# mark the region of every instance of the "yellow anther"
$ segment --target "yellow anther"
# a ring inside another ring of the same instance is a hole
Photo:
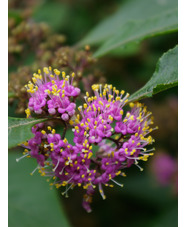
[[[92,90],[94,91],[99,89],[99,85],[98,84],[94,84],[93,86],[92,84]]]
[[[120,175],[121,171],[119,171],[115,174],[116,176]]]
[[[58,69],[54,69],[54,73],[57,75],[60,75],[60,71]]]
[[[64,138],[63,142],[66,143],[68,142],[66,138]]]
[[[44,73],[49,74],[48,68],[46,67],[43,68]]]
[[[85,110],[87,108],[87,104],[85,102],[83,106],[84,108]]]
[[[69,122],[70,125],[73,125],[74,123],[71,119]]]
[[[132,103],[129,103],[129,105],[132,109],[134,107],[134,103],[130,102]]]
[[[79,130],[79,127],[77,126],[73,127],[76,129],[74,130]]]
[[[106,91],[104,89],[103,94],[103,96],[106,96]]]
[[[103,102],[101,101],[99,101],[99,104],[103,106]]]
[[[112,122],[113,121],[113,117],[110,115],[109,114],[109,118]]]
[[[123,115],[123,110],[120,110],[120,115]]]
[[[27,119],[31,114],[30,109],[28,107],[25,111],[25,112],[27,116]]]
[[[130,113],[128,112],[126,115],[127,119],[128,118],[130,117]]]
[[[138,135],[138,133],[135,133],[135,137],[139,136]]]
[[[122,95],[126,92],[123,90],[120,92],[121,94]]]
[[[45,92],[49,94],[51,93],[49,89],[46,89]]]
[[[65,78],[66,74],[63,70],[62,75],[62,77]]]
[[[84,125],[84,123],[81,123],[80,126],[83,127]]]
[[[42,130],[41,132],[43,135],[46,134],[46,131]]]
[[[90,159],[92,157],[93,153],[89,153],[88,155],[88,159]]]
[[[90,97],[86,100],[89,102],[93,101],[92,100]]]
[[[37,81],[37,79],[33,77],[32,79],[35,84]]]
[[[109,86],[108,84],[108,88],[112,90],[112,86],[113,87],[111,83]]]
[[[119,93],[119,90],[115,90],[115,92],[118,96]]]

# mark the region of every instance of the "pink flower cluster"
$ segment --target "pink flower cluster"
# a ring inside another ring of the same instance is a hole
[[[62,72],[62,79],[60,79],[60,72],[56,68],[52,71],[51,67],[43,69],[45,75],[41,75],[41,71],[38,69],[38,74],[34,73],[32,78],[33,82],[32,84],[31,80],[25,87],[27,88],[27,92],[29,92],[31,96],[29,100],[28,107],[25,112],[29,118],[31,110],[32,111],[37,114],[48,114],[52,115],[61,116],[62,120],[67,121],[74,115],[76,106],[74,102],[75,98],[80,94],[80,89],[75,87],[72,85],[74,76],[76,74],[72,73],[70,81],[70,76],[66,76],[65,72]]]
[[[80,114],[75,115],[75,106],[70,108],[71,104],[75,104],[70,101],[70,96],[76,97],[80,92],[70,84],[68,80],[64,79],[60,81],[57,74],[55,83],[51,81],[39,84],[37,81],[38,88],[32,97],[29,101],[29,109],[40,113],[46,109],[46,102],[48,106],[48,113],[53,114],[60,113],[63,121],[70,120],[64,124],[66,127],[61,135],[49,126],[43,123],[33,127],[34,138],[23,144],[25,148],[25,156],[31,156],[37,159],[38,165],[34,171],[38,168],[41,175],[56,179],[51,184],[57,187],[66,186],[66,190],[62,193],[68,196],[68,191],[76,186],[82,187],[86,192],[83,199],[83,207],[89,212],[91,211],[90,204],[94,193],[97,187],[103,199],[107,198],[106,197],[103,190],[103,186],[108,186],[113,187],[113,183],[122,186],[122,184],[118,183],[115,179],[118,175],[125,176],[124,170],[134,164],[142,170],[138,163],[139,160],[147,161],[148,157],[152,155],[152,149],[145,149],[146,146],[155,142],[149,134],[154,129],[150,127],[153,122],[150,112],[147,111],[145,106],[139,103],[129,103],[130,110],[124,112],[123,108],[128,102],[129,94],[123,91],[119,92],[116,88],[106,84],[103,89],[101,85],[93,85],[94,96],[90,97],[88,93],[86,93],[84,105],[78,108]],[[73,132],[73,145],[69,143],[64,132],[70,128]],[[40,102],[36,102],[43,95]],[[64,117],[64,113],[68,115],[68,118]],[[54,83],[57,87],[54,91]],[[68,109],[63,107],[68,105]],[[65,113],[61,111],[65,109]]]

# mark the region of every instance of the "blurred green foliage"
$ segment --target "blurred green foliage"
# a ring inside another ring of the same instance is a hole
[[[29,175],[36,167],[36,163],[32,160],[24,160],[22,163],[21,161],[18,163],[14,160],[20,156],[19,152],[14,151],[9,154],[9,217],[9,226],[20,227],[26,227],[24,226],[33,227],[39,227],[43,226],[50,227],[54,225],[56,226],[64,226],[69,227],[70,225],[67,220],[63,209],[62,204],[59,203],[59,199],[54,190],[50,190],[47,182],[36,173],[33,177]]]

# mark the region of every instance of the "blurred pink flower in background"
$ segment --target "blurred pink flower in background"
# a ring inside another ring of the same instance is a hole
[[[173,185],[175,191],[177,191],[177,170],[178,172],[177,160],[169,154],[168,154],[164,152],[158,152],[160,153],[156,153],[156,154],[152,160],[151,165],[152,171],[158,183],[162,186],[167,186],[171,184]]]

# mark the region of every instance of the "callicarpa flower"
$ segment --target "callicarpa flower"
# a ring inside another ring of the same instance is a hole
[[[25,111],[29,118],[31,111],[37,114],[48,114],[57,116],[61,116],[62,120],[67,121],[74,115],[76,106],[74,102],[75,98],[80,94],[80,89],[75,87],[72,85],[75,74],[73,72],[70,80],[70,76],[66,76],[65,72],[62,72],[62,79],[60,79],[60,70],[54,69],[52,73],[52,67],[46,68],[43,69],[44,75],[41,75],[41,70],[38,70],[38,74],[34,73],[32,78],[33,84],[30,80],[27,86],[26,84],[27,91],[31,96],[29,100],[28,107]]]
[[[79,107],[80,114],[75,115],[68,121],[62,135],[58,134],[55,130],[43,123],[33,127],[32,130],[34,137],[22,145],[25,147],[24,156],[30,156],[36,158],[38,165],[32,174],[38,169],[42,176],[49,177],[48,181],[55,180],[49,184],[59,187],[65,187],[64,193],[68,198],[68,191],[76,186],[82,187],[85,191],[83,199],[83,206],[87,212],[91,212],[90,203],[97,187],[103,199],[107,198],[106,197],[103,190],[103,186],[113,187],[115,185],[124,186],[116,181],[117,175],[126,176],[124,170],[134,164],[139,167],[141,171],[143,170],[138,164],[139,160],[147,161],[149,156],[152,156],[154,148],[148,150],[146,147],[154,142],[153,138],[148,134],[155,129],[150,127],[153,123],[153,118],[144,105],[137,102],[129,104],[129,110],[123,110],[123,108],[128,102],[129,94],[123,91],[119,92],[116,88],[106,84],[103,89],[101,85],[92,85],[94,96],[90,97],[87,91],[85,98],[85,103]],[[27,87],[32,90],[35,89],[33,98],[29,100],[29,107],[32,110],[39,110],[44,111],[44,107],[47,102],[49,110],[51,104],[57,103],[54,110],[60,112],[59,110],[70,96],[75,96],[80,93],[69,82],[69,78],[60,81],[57,76],[54,84],[52,81],[41,83],[37,82],[38,89],[33,88],[32,85]],[[74,136],[73,140],[74,144],[70,144],[66,137],[66,131],[69,127],[72,129]],[[53,89],[55,83],[57,86],[56,90]],[[67,109],[66,114],[71,116]],[[46,75],[50,75],[47,70]],[[61,91],[63,86],[64,93]],[[41,100],[38,103],[37,99]],[[61,95],[55,95],[56,93]]]

